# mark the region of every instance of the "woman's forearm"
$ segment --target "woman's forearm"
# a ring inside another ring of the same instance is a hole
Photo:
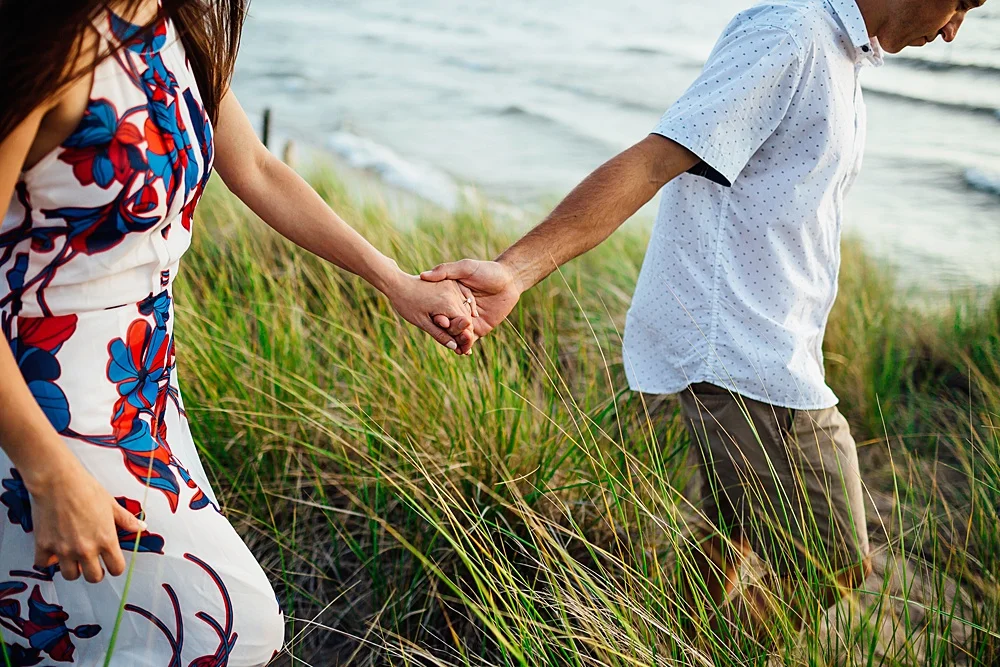
[[[259,141],[249,120],[231,90],[222,101],[216,136],[216,153],[215,168],[230,190],[245,203],[267,224],[294,243],[336,265],[360,276],[384,293],[390,292],[404,276],[393,261],[380,252],[336,214],[309,185],[293,170],[271,154]]]
[[[241,197],[260,218],[281,235],[308,251],[334,264],[363,278],[383,293],[388,293],[397,286],[402,274],[395,262],[386,256],[336,214],[310,186],[293,170],[278,159],[268,154],[262,161],[259,174],[260,182]]]
[[[0,339],[0,387],[0,446],[18,470],[29,491],[33,493],[45,485],[48,478],[56,474],[67,457],[72,455],[48,420],[31,393],[17,366],[9,345]]]

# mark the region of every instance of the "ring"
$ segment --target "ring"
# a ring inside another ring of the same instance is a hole
[[[470,305],[474,302],[473,301],[472,297],[467,297],[463,303],[466,304]]]

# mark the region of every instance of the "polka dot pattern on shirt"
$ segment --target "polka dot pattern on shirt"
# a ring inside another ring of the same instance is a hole
[[[865,115],[857,73],[864,60],[881,60],[876,46],[867,56],[859,47],[870,44],[855,0],[787,0],[758,6],[738,15],[725,30],[700,76],[663,117],[654,131],[684,146],[703,159],[701,165],[664,187],[657,220],[625,329],[625,366],[633,388],[653,393],[673,393],[694,382],[708,381],[772,404],[801,409],[828,408],[838,401],[823,379],[822,338],[836,293],[843,199],[860,169],[865,133]]]

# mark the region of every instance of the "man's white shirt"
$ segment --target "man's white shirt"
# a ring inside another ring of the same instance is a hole
[[[863,63],[882,64],[878,42],[870,39],[856,0],[781,0],[757,6],[737,15],[723,33],[699,78],[662,118],[654,131],[688,148],[703,161],[692,172],[679,177],[663,188],[658,215],[627,320],[624,341],[624,362],[631,388],[648,393],[675,393],[695,382],[710,382],[752,398],[795,409],[818,409],[834,406],[838,400],[825,381],[822,348],[823,336],[837,290],[844,197],[860,170],[866,131],[866,116],[858,76]]]

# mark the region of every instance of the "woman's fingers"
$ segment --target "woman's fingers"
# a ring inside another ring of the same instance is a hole
[[[117,535],[102,549],[101,555],[108,572],[113,576],[120,576],[125,571],[125,559]],[[113,501],[113,511],[116,528],[138,535],[147,529],[148,525],[115,501]]]
[[[46,568],[57,563],[58,559],[52,551],[39,546],[36,539],[36,551],[33,565],[38,568]]]
[[[125,570],[126,566],[124,556],[120,547],[117,542],[113,546],[102,550],[101,555],[108,573],[116,577],[121,575]]]
[[[421,318],[419,325],[421,328],[439,343],[444,346],[453,351],[457,351],[460,345],[455,341],[453,337],[444,330],[436,325],[428,315],[426,318]]]
[[[470,289],[461,283],[457,283],[458,286],[464,298],[466,303],[470,306],[472,317],[477,318],[479,317],[478,306],[474,295]]]
[[[104,570],[100,561],[99,554],[96,552],[80,560],[80,567],[86,581],[90,583],[98,583],[102,581],[104,577]]]
[[[59,558],[59,566],[60,572],[64,579],[68,581],[74,581],[78,579],[81,573],[79,562],[75,559],[68,556]]]
[[[114,520],[116,527],[129,532],[135,533],[139,533],[147,529],[147,525],[122,506],[116,501],[112,501],[112,507],[114,516]]]

